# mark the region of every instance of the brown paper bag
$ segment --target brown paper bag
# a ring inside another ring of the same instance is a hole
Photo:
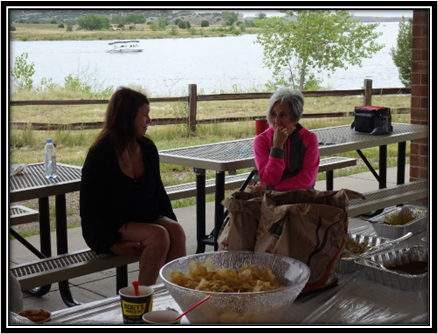
[[[344,247],[346,234],[348,230],[348,201],[355,198],[365,198],[362,194],[350,190],[342,189],[338,191],[296,190],[285,192],[268,191],[263,193],[258,192],[248,193],[237,192],[221,203],[229,210],[229,225],[224,224],[223,231],[220,237],[221,242],[228,241],[228,249],[223,244],[221,249],[246,250],[276,253],[297,259],[308,265],[311,270],[311,275],[308,282],[302,292],[319,289],[334,283],[337,279],[335,270],[339,263],[341,254]]]
[[[299,260],[308,265],[311,270],[310,278],[303,291],[309,291],[322,288],[333,283],[338,279],[335,270],[339,264],[340,256],[344,248],[346,235],[348,231],[348,200],[364,196],[350,190],[328,191],[311,190],[294,190],[286,192],[277,192],[273,191],[267,192],[261,207],[261,213],[257,235],[255,251],[260,252],[270,252],[288,256]]]
[[[253,192],[249,193],[245,192],[235,192],[228,198],[222,201],[223,206],[228,210],[228,215],[218,235],[218,250],[231,250],[254,251],[256,234],[260,215],[260,208],[264,194],[263,192]]]

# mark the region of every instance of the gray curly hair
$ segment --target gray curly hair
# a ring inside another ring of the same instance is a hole
[[[281,88],[274,92],[269,101],[267,109],[267,119],[270,126],[272,126],[270,119],[270,113],[275,103],[280,102],[280,103],[285,102],[289,103],[291,107],[292,111],[292,116],[293,120],[298,122],[301,118],[303,113],[304,100],[304,96],[301,92],[297,90],[293,90],[285,87],[286,88]]]

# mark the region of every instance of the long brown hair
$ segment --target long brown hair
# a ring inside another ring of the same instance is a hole
[[[104,143],[111,146],[115,149],[117,155],[124,151],[129,146],[136,142],[136,134],[134,122],[138,112],[138,109],[145,104],[149,105],[149,100],[144,94],[126,87],[119,87],[110,99],[107,108],[103,128],[91,146],[92,147],[96,146],[97,144]]]

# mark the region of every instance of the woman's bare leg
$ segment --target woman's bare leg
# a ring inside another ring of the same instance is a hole
[[[169,218],[165,217],[160,217],[162,218],[157,219],[154,223],[164,227],[169,234],[170,240],[170,245],[166,260],[166,263],[171,261],[177,258],[187,256],[186,249],[186,236],[183,227],[177,222]]]
[[[151,285],[155,284],[159,274],[159,271],[166,262],[170,247],[170,239],[168,231],[162,226],[154,224],[136,223],[132,222],[120,228],[119,231],[122,235],[122,239],[121,242],[140,242],[143,249],[141,252],[139,263],[139,278],[138,278],[140,285]]]

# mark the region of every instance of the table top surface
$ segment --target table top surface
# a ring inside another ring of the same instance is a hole
[[[364,270],[359,270],[348,274],[339,274],[338,286],[322,292],[297,299],[291,307],[289,324],[298,324],[309,325],[313,324],[372,325],[397,325],[406,324],[423,326],[428,324],[429,316],[429,293],[428,289],[417,291],[404,291],[389,287],[368,278]],[[119,295],[109,298],[53,312],[50,325],[84,325],[123,326]],[[176,303],[162,283],[154,285],[154,295],[153,310],[165,309],[169,306],[182,313],[181,308]],[[421,238],[425,236],[425,232],[416,235],[391,248],[395,249],[422,243]],[[374,230],[369,226],[355,228],[350,232],[376,236]],[[186,326],[190,324],[184,316],[181,323]]]
[[[11,175],[9,179],[10,198],[11,202],[26,200],[36,198],[45,197],[53,195],[64,194],[68,192],[76,191],[80,190],[81,174],[82,167],[65,164],[61,163],[57,163],[57,177],[53,179],[47,179],[44,175],[44,163],[36,163],[32,164],[28,164],[23,173],[16,175]]]
[[[160,162],[175,164],[203,169],[208,169],[222,171],[226,171],[250,167],[254,166],[253,138],[180,148],[159,151],[160,158]],[[428,126],[402,123],[393,123],[393,130],[390,134],[378,135],[379,136],[355,133],[351,130],[350,125],[310,130],[316,134],[319,144],[319,151],[322,156],[395,143],[428,137]]]

